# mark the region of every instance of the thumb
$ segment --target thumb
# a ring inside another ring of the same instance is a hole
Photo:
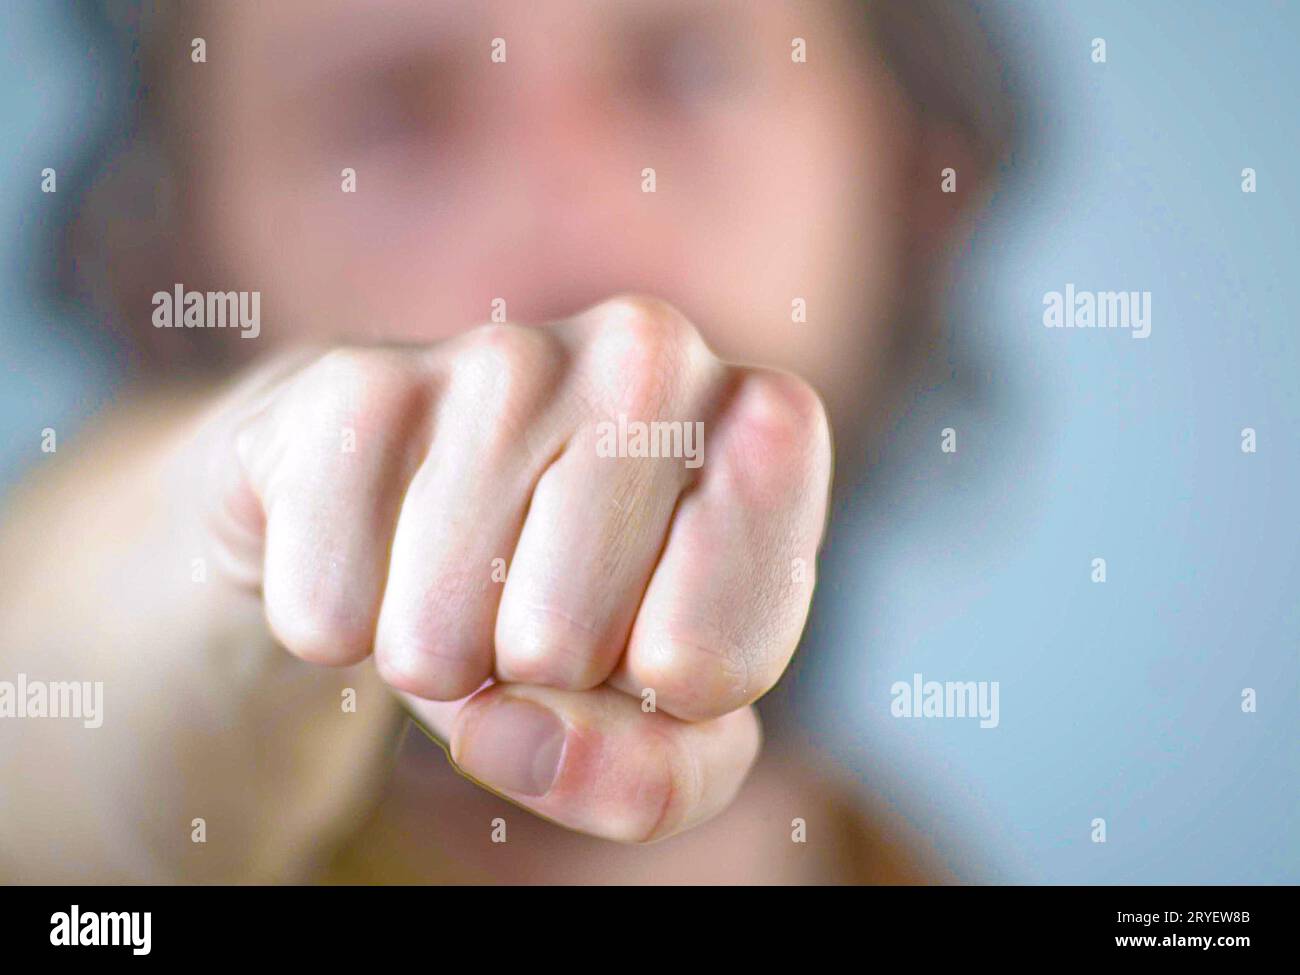
[[[657,711],[644,711],[640,700],[604,686],[579,692],[522,684],[489,684],[461,702],[436,702],[402,695],[409,713],[444,747],[455,766],[474,781],[535,813],[568,828],[599,837],[626,842],[650,842],[697,825],[725,808],[736,794],[757,755],[761,737],[756,712],[748,707],[706,722],[689,723]]]

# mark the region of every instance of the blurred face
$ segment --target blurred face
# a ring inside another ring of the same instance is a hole
[[[902,274],[913,127],[901,95],[863,38],[859,5],[741,0],[545,0],[367,0],[279,0],[214,4],[206,65],[190,65],[194,108],[204,123],[199,150],[198,229],[220,266],[263,295],[263,345],[293,341],[432,341],[486,321],[501,298],[511,321],[538,322],[564,316],[618,291],[648,292],[678,305],[724,358],[791,369],[818,386],[840,420],[868,406]],[[795,37],[806,40],[807,63],[790,58]],[[806,301],[807,323],[791,321],[794,300]],[[344,168],[356,172],[356,193],[342,191]]]

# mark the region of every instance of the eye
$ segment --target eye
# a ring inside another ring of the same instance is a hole
[[[303,109],[303,116],[311,121],[329,150],[358,152],[413,149],[434,139],[444,143],[453,130],[458,90],[454,84],[448,83],[436,62],[426,61],[385,66],[379,70],[337,76],[316,91]]]
[[[683,26],[666,30],[662,29],[648,31],[639,44],[632,77],[641,96],[668,104],[687,105],[725,95],[734,87],[735,75],[731,49],[723,38],[713,29],[701,26]]]
[[[414,136],[419,124],[419,118],[391,92],[380,92],[372,98],[339,107],[333,127],[335,139],[342,145],[363,150],[386,145]]]

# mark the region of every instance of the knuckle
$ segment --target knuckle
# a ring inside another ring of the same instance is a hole
[[[829,427],[825,409],[820,396],[808,383],[794,375],[770,370],[752,370],[747,378],[745,395],[741,397],[738,421],[749,436],[766,444],[774,450],[815,451],[829,442]]]
[[[470,411],[485,434],[485,449],[500,448],[515,439],[528,420],[536,414],[552,394],[563,365],[561,345],[546,330],[505,324],[479,326],[463,337],[449,365],[449,396],[459,407]]]
[[[492,647],[491,615],[485,603],[485,585],[467,575],[446,571],[433,574],[432,579],[404,576],[390,582],[380,614],[375,645],[376,666],[382,678],[394,688],[431,700],[455,700],[474,692],[489,676]]]
[[[304,411],[330,422],[336,419],[352,421],[360,425],[382,424],[407,411],[423,388],[418,376],[405,360],[388,350],[348,348],[329,351],[306,370],[298,385],[303,395],[299,402]]]
[[[757,370],[749,373],[733,405],[729,423],[734,433],[725,440],[721,461],[726,482],[747,506],[759,510],[787,504],[792,492],[814,496],[824,493],[829,481],[831,465],[831,440],[825,409],[818,394],[806,383],[791,374]]]
[[[672,412],[670,404],[687,394],[717,363],[695,327],[674,307],[656,299],[635,295],[625,295],[611,299],[589,312],[590,338],[586,359],[590,367],[593,386],[604,405],[637,418],[652,418]]]
[[[305,605],[295,605],[289,600],[268,598],[266,602],[267,622],[277,641],[295,656],[309,663],[324,666],[347,666],[364,660],[371,652],[373,635],[369,622],[358,618],[344,609],[338,601],[316,599]]]
[[[448,701],[461,699],[473,693],[489,677],[485,656],[478,653],[476,645],[444,638],[434,642],[407,635],[388,639],[376,649],[375,662],[377,672],[384,682],[395,689],[429,700]]]
[[[686,318],[672,306],[660,300],[640,295],[623,295],[612,299],[597,307],[594,314],[597,341],[614,355],[620,365],[629,370],[659,373],[666,367],[681,364],[705,349],[701,335]]]
[[[600,635],[596,624],[551,607],[534,606],[526,609],[506,609],[501,614],[496,639],[498,657],[497,668],[501,676],[509,680],[583,691],[597,685],[608,675],[599,670],[597,657]]]
[[[687,720],[705,720],[721,716],[750,703],[768,687],[755,687],[753,667],[747,655],[727,642],[696,632],[679,630],[667,633],[650,644],[637,647],[633,665],[638,679],[644,687],[655,690],[656,697],[669,713]]]
[[[327,352],[308,368],[307,375],[314,386],[319,389],[344,394],[358,388],[375,386],[382,382],[392,370],[392,365],[386,361],[375,351],[357,348],[338,348]]]
[[[493,378],[501,376],[522,380],[534,378],[540,372],[548,371],[554,365],[562,347],[548,330],[503,323],[482,325],[468,331],[461,340],[454,364],[455,368],[482,377]]]
[[[699,340],[699,334],[687,319],[674,307],[660,300],[639,296],[628,296],[616,300],[609,306],[603,326],[628,346],[629,350],[646,358],[657,360],[669,355],[676,355]]]

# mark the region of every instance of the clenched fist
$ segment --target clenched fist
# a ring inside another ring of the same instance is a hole
[[[262,593],[270,629],[291,654],[318,665],[356,664],[372,654],[379,673],[426,725],[447,740],[454,761],[475,779],[546,817],[590,834],[630,841],[653,840],[696,824],[727,805],[756,756],[761,734],[750,704],[774,685],[796,648],[810,606],[815,558],[826,514],[831,458],[828,425],[818,395],[797,377],[720,362],[679,312],[653,300],[620,297],[552,327],[485,326],[433,346],[339,349],[237,393],[217,424],[211,526],[230,577]]]

